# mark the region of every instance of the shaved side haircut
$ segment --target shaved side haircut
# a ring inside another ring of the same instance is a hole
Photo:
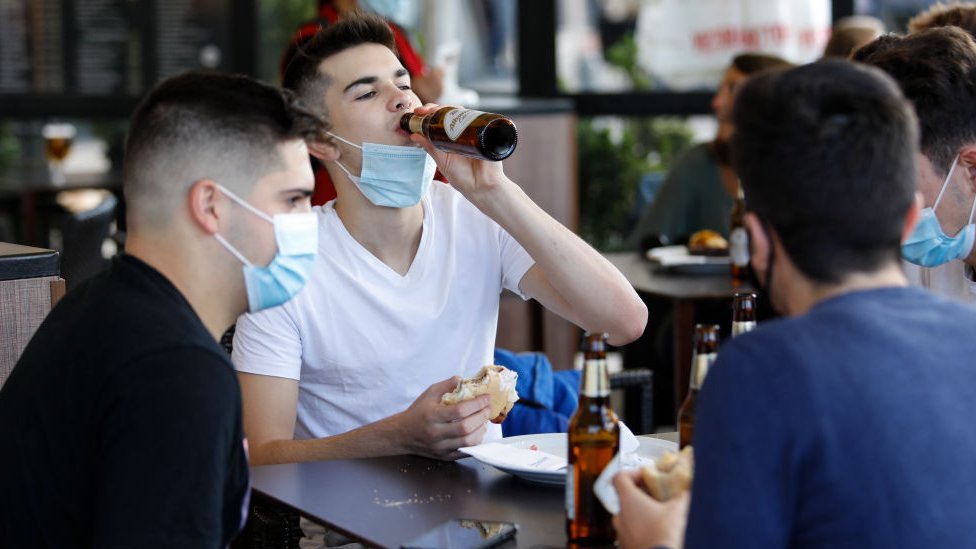
[[[325,91],[331,83],[328,76],[318,69],[323,60],[350,48],[366,44],[377,44],[387,47],[396,55],[395,37],[386,20],[379,16],[368,12],[357,11],[318,31],[315,35],[296,45],[293,51],[289,51],[282,78],[282,86],[296,93],[304,102],[321,115],[327,115],[324,99]]]
[[[886,35],[858,49],[853,56],[854,60],[880,68],[895,79],[908,99],[913,103],[921,128],[921,151],[930,161],[935,172],[942,177],[946,175],[960,148],[966,145],[976,143],[976,44],[968,33],[956,27],[938,27],[903,36]]]
[[[209,179],[243,194],[249,193],[255,181],[284,165],[278,146],[284,142],[301,139],[320,140],[329,126],[326,121],[303,106],[291,92],[267,85],[245,76],[193,71],[165,80],[150,92],[136,109],[131,119],[126,142],[123,170],[124,191],[131,229],[166,227],[194,182]]]

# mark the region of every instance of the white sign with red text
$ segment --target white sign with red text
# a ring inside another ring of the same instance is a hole
[[[806,63],[819,58],[830,35],[831,17],[831,0],[642,0],[635,35],[638,46],[638,63],[662,88],[676,90],[714,88],[735,55],[746,52],[759,52],[777,55],[795,63]]]

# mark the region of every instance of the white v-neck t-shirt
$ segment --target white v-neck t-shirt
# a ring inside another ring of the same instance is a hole
[[[902,260],[903,269],[909,281],[912,285],[923,287],[949,298],[965,303],[976,304],[976,281],[974,281],[972,268],[961,261],[955,260],[939,266],[930,268],[924,267]]]
[[[294,379],[300,381],[295,439],[305,439],[337,435],[405,410],[431,384],[455,376],[472,376],[481,366],[492,363],[500,296],[504,288],[519,294],[518,284],[535,261],[510,235],[448,185],[435,181],[423,199],[423,230],[418,251],[406,275],[401,276],[366,250],[348,233],[334,209],[334,201],[316,209],[319,226],[319,248],[312,275],[303,291],[285,305],[238,318],[232,359],[238,371]],[[500,426],[490,424],[485,440],[501,438]]]

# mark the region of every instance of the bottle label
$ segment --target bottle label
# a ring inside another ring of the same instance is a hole
[[[749,261],[749,250],[748,235],[746,231],[743,227],[736,227],[731,231],[730,238],[730,258],[733,264],[737,266],[744,267],[748,265]]]
[[[446,135],[453,141],[456,141],[463,132],[470,124],[473,121],[483,113],[479,111],[463,109],[454,109],[447,112],[444,117],[444,127]]]
[[[696,389],[700,389],[707,375],[709,368],[716,358],[716,353],[706,353],[695,356],[695,363],[693,367],[693,371],[692,388]]]
[[[747,321],[745,322],[733,322],[731,332],[732,338],[742,334],[752,330],[756,327],[756,321]]]
[[[567,467],[566,479],[565,506],[567,519],[571,521],[575,519],[575,498],[574,475],[574,467]]]
[[[589,397],[605,397],[610,394],[610,390],[608,372],[605,360],[588,360],[584,363],[581,395]]]

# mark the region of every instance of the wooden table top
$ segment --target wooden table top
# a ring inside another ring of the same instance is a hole
[[[379,458],[322,461],[294,464],[251,467],[251,481],[254,489],[337,531],[368,544],[381,547],[398,547],[445,521],[457,518],[516,522],[520,533],[504,547],[565,547],[564,487],[532,483],[505,473],[469,457],[450,463],[414,456],[394,456]],[[676,432],[655,437],[676,441]]]

